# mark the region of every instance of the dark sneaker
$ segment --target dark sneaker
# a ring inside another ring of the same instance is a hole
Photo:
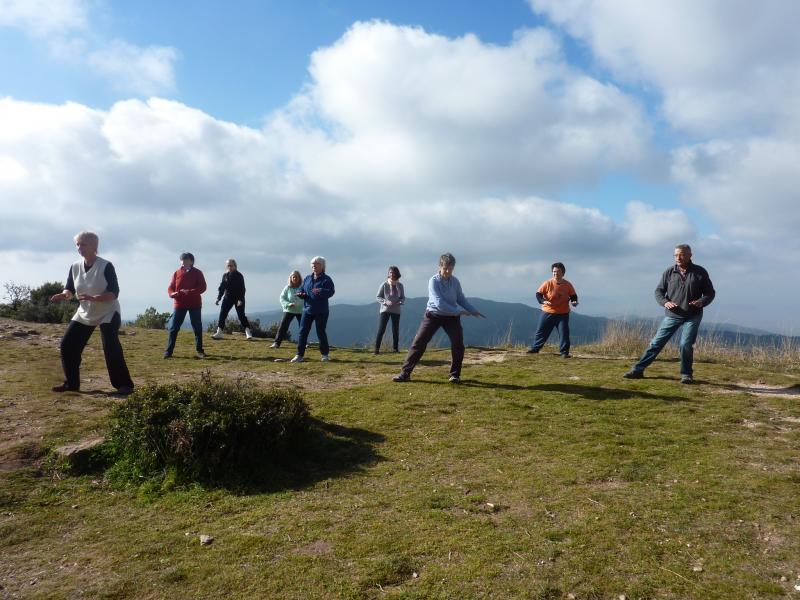
[[[134,388],[129,386],[122,386],[118,388],[117,388],[115,393],[118,395],[122,395],[126,396],[132,394],[134,390]]]
[[[172,354],[167,352],[165,352],[163,356],[164,359],[168,359],[172,358]]]
[[[538,354],[539,352],[539,350],[536,350],[532,348],[531,348],[527,350],[527,353],[532,354]]]
[[[411,380],[410,375],[409,375],[405,373],[400,373],[400,374],[393,377],[393,381],[396,382],[407,382]]]
[[[693,377],[690,375],[682,375],[680,379],[680,383],[683,384],[693,384],[694,382]]]
[[[52,391],[57,393],[72,392],[78,392],[80,388],[75,388],[71,387],[66,384],[60,384],[62,385],[53,386],[51,389]]]
[[[624,374],[622,378],[631,379],[642,379],[644,376],[644,372],[635,370],[632,369]]]
[[[460,377],[455,375],[451,375],[448,381],[451,383],[456,384],[460,384],[461,382]]]

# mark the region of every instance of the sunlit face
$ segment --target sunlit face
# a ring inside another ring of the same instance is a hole
[[[552,274],[553,278],[557,281],[561,281],[563,279],[564,275],[564,271],[558,267],[554,267],[552,270]]]
[[[235,266],[231,263],[228,261],[227,260],[225,265],[227,270],[230,271],[234,271],[236,270],[236,266]]]
[[[396,275],[394,271],[390,270],[387,275],[388,279],[392,280],[396,280],[397,279]]]
[[[318,275],[324,272],[324,270],[323,266],[321,262],[315,261],[310,264],[310,266],[314,275]]]
[[[181,260],[181,262],[182,266],[186,269],[190,269],[193,265],[193,261],[189,258],[185,258]]]
[[[79,238],[76,242],[76,247],[79,255],[85,258],[89,258],[96,255],[97,249],[97,245],[94,241],[83,238]]]
[[[297,287],[301,284],[301,280],[299,275],[295,274],[292,274],[290,278],[291,283],[292,287]]]
[[[674,256],[675,262],[680,268],[686,268],[691,261],[691,257],[692,255],[690,251],[676,248],[674,252]]]
[[[439,272],[440,276],[444,279],[448,279],[452,276],[454,269],[455,265],[440,265]]]

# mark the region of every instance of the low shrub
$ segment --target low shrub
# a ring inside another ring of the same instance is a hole
[[[156,308],[151,306],[146,309],[142,314],[137,315],[135,319],[132,323],[133,326],[148,329],[164,330],[171,316],[170,312],[159,313]]]
[[[250,327],[252,335],[257,338],[267,338],[274,339],[279,328],[279,323],[272,323],[264,329],[259,319],[249,319]],[[223,330],[225,334],[238,333],[244,333],[244,329],[238,319],[232,318],[228,318],[225,323]],[[215,333],[219,323],[215,321],[208,325],[206,331],[209,333]],[[291,336],[287,333],[286,341],[291,341]]]
[[[228,480],[261,470],[282,457],[293,442],[306,433],[309,427],[309,414],[307,405],[296,390],[277,388],[264,389],[244,379],[232,381],[213,377],[207,372],[189,383],[146,386],[138,389],[123,403],[117,406],[112,413],[109,441],[115,460],[111,475],[134,480],[172,473],[181,481]]]

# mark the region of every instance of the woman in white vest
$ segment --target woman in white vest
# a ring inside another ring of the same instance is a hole
[[[65,378],[64,383],[51,389],[55,392],[80,391],[80,368],[82,352],[95,328],[99,325],[106,364],[112,385],[121,395],[133,392],[133,384],[124,357],[118,334],[121,322],[120,307],[118,299],[119,289],[116,273],[113,264],[97,255],[99,239],[94,232],[84,231],[77,234],[74,238],[78,252],[82,258],[71,266],[63,293],[53,295],[50,301],[57,302],[76,297],[79,301],[79,307],[69,324],[60,344],[61,360]]]

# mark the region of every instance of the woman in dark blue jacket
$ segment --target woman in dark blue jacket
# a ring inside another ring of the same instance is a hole
[[[211,337],[216,340],[222,339],[227,317],[231,309],[235,307],[236,313],[242,326],[245,330],[246,337],[249,341],[253,337],[248,320],[245,314],[245,286],[244,277],[238,270],[236,261],[231,258],[226,261],[226,271],[223,275],[218,291],[217,306],[222,301],[217,330]]]
[[[324,257],[316,256],[311,261],[312,274],[305,277],[300,289],[296,295],[304,300],[304,307],[301,319],[297,355],[290,362],[303,362],[308,337],[312,324],[315,324],[321,356],[323,362],[329,361],[329,347],[326,329],[329,312],[328,299],[334,295],[335,291],[333,280],[325,273],[326,261]]]

